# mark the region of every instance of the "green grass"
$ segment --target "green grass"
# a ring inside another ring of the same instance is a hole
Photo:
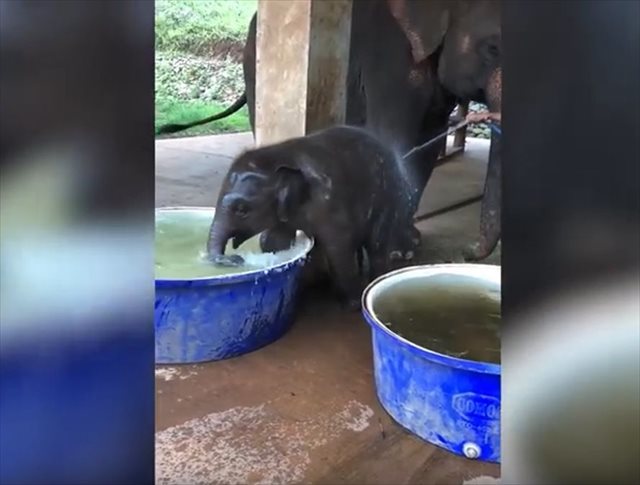
[[[155,20],[156,44],[156,49],[162,51],[176,51],[197,54],[201,54],[209,52],[212,46],[220,42],[244,42],[250,20],[257,8],[257,0],[156,0]]]
[[[227,108],[216,103],[197,100],[177,100],[162,98],[156,98],[155,113],[155,127],[156,131],[161,125],[169,123],[187,123],[208,117]],[[239,111],[224,119],[174,134],[161,137],[180,137],[232,132],[250,131],[250,125],[246,106]]]

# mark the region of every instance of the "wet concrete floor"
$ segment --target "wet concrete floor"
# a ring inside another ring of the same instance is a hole
[[[500,472],[498,465],[470,461],[445,452],[414,437],[395,424],[377,402],[373,381],[370,331],[360,315],[347,313],[325,292],[307,292],[302,296],[294,326],[279,342],[247,355],[224,361],[198,365],[156,366],[157,483],[190,484],[270,483],[357,484],[426,484],[493,483]],[[223,178],[234,156],[253,144],[251,133],[156,141],[156,206],[213,206]],[[466,152],[436,170],[423,197],[419,215],[482,193],[489,143],[483,140],[468,139]],[[420,262],[459,261],[463,248],[474,240],[478,232],[479,202],[461,209],[418,223],[423,239]],[[485,262],[499,264],[499,249]]]

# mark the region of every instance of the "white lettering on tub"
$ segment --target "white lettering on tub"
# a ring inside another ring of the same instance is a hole
[[[469,420],[480,419],[488,421],[495,421],[500,419],[500,401],[496,397],[477,394],[469,392],[454,395],[452,399],[452,407],[462,418]]]
[[[478,425],[470,423],[462,419],[458,419],[456,422],[456,426],[462,429],[466,430],[472,433],[475,437],[473,439],[482,444],[489,444],[496,435],[499,435],[499,429],[491,426],[485,425]]]

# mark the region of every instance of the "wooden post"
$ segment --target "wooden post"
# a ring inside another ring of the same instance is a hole
[[[439,158],[440,164],[444,163],[456,155],[464,152],[466,139],[466,126],[461,128],[454,133],[454,138],[451,150],[447,152],[447,147],[446,142],[443,146]],[[468,115],[469,102],[458,104],[458,117],[463,119]]]
[[[352,0],[259,0],[258,7],[256,49],[256,144],[261,145],[274,143],[332,125],[345,122],[346,86],[350,37]]]
[[[460,147],[464,151],[466,135],[466,126],[455,132],[454,137],[453,145],[455,148]],[[468,115],[469,109],[469,102],[468,102],[458,104],[458,111],[459,115],[463,120]]]

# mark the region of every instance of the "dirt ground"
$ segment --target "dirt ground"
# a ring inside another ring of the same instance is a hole
[[[370,331],[360,314],[348,314],[327,294],[307,291],[301,298],[294,327],[279,341],[255,352],[229,360],[198,365],[156,366],[156,456],[157,482],[183,485],[220,483],[413,484],[494,483],[500,472],[499,465],[470,461],[445,452],[414,437],[395,424],[378,403],[373,382]],[[156,141],[156,206],[213,206],[223,177],[234,156],[252,144],[251,133]],[[470,139],[465,154],[437,169],[429,184],[418,215],[482,193],[489,143],[483,140]],[[418,223],[423,236],[420,262],[459,261],[462,249],[478,235],[479,203]],[[486,262],[499,265],[499,250]]]

